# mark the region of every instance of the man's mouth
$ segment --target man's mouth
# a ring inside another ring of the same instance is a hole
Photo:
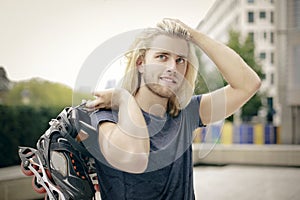
[[[161,80],[168,83],[176,84],[178,82],[173,78],[169,77],[165,77],[163,76],[159,78]]]

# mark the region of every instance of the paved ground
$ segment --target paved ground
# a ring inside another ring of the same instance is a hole
[[[197,200],[280,200],[300,200],[300,168],[284,167],[271,167],[257,166],[235,165],[227,165],[225,166],[198,166],[194,168],[195,191]],[[20,171],[19,165],[14,167],[6,168],[0,170],[0,200],[31,199],[38,199],[42,197],[33,192],[31,185],[31,178],[23,175]]]
[[[203,166],[195,167],[194,171],[195,183],[196,200],[233,200],[237,199],[242,200],[300,200],[300,168],[280,167],[249,166],[241,165],[242,166],[235,165],[229,165],[227,166],[217,167],[209,166]]]

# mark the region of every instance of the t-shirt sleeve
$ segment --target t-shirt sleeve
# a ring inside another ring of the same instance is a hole
[[[192,97],[187,109],[190,120],[197,120],[197,122],[196,122],[198,127],[203,127],[207,126],[203,124],[199,114],[200,103],[202,98],[202,95],[196,95],[192,96]]]
[[[91,122],[92,126],[98,130],[99,123],[100,124],[104,122],[108,122],[117,123],[118,121],[118,115],[117,111],[105,109],[101,109],[91,114]]]

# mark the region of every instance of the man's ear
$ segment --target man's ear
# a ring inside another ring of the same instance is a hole
[[[142,56],[141,56],[137,59],[136,64],[136,66],[139,72],[142,73],[144,72],[144,64],[143,66],[144,61]]]

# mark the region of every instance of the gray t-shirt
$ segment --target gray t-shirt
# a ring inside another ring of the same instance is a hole
[[[202,125],[199,115],[199,104],[202,96],[193,96],[187,107],[180,111],[178,117],[171,117],[167,113],[165,117],[161,118],[143,112],[144,117],[147,124],[150,137],[150,149],[149,161],[147,169],[143,174],[133,174],[121,171],[109,165],[99,150],[100,155],[96,156],[97,160],[96,164],[101,196],[102,200],[138,200],[172,200],[176,199],[185,200],[190,200],[195,199],[194,195],[193,182],[192,144],[193,136],[192,132],[198,127]],[[101,122],[108,121],[118,123],[118,115],[117,111],[105,110],[100,110],[92,115],[92,124],[96,129]]]

